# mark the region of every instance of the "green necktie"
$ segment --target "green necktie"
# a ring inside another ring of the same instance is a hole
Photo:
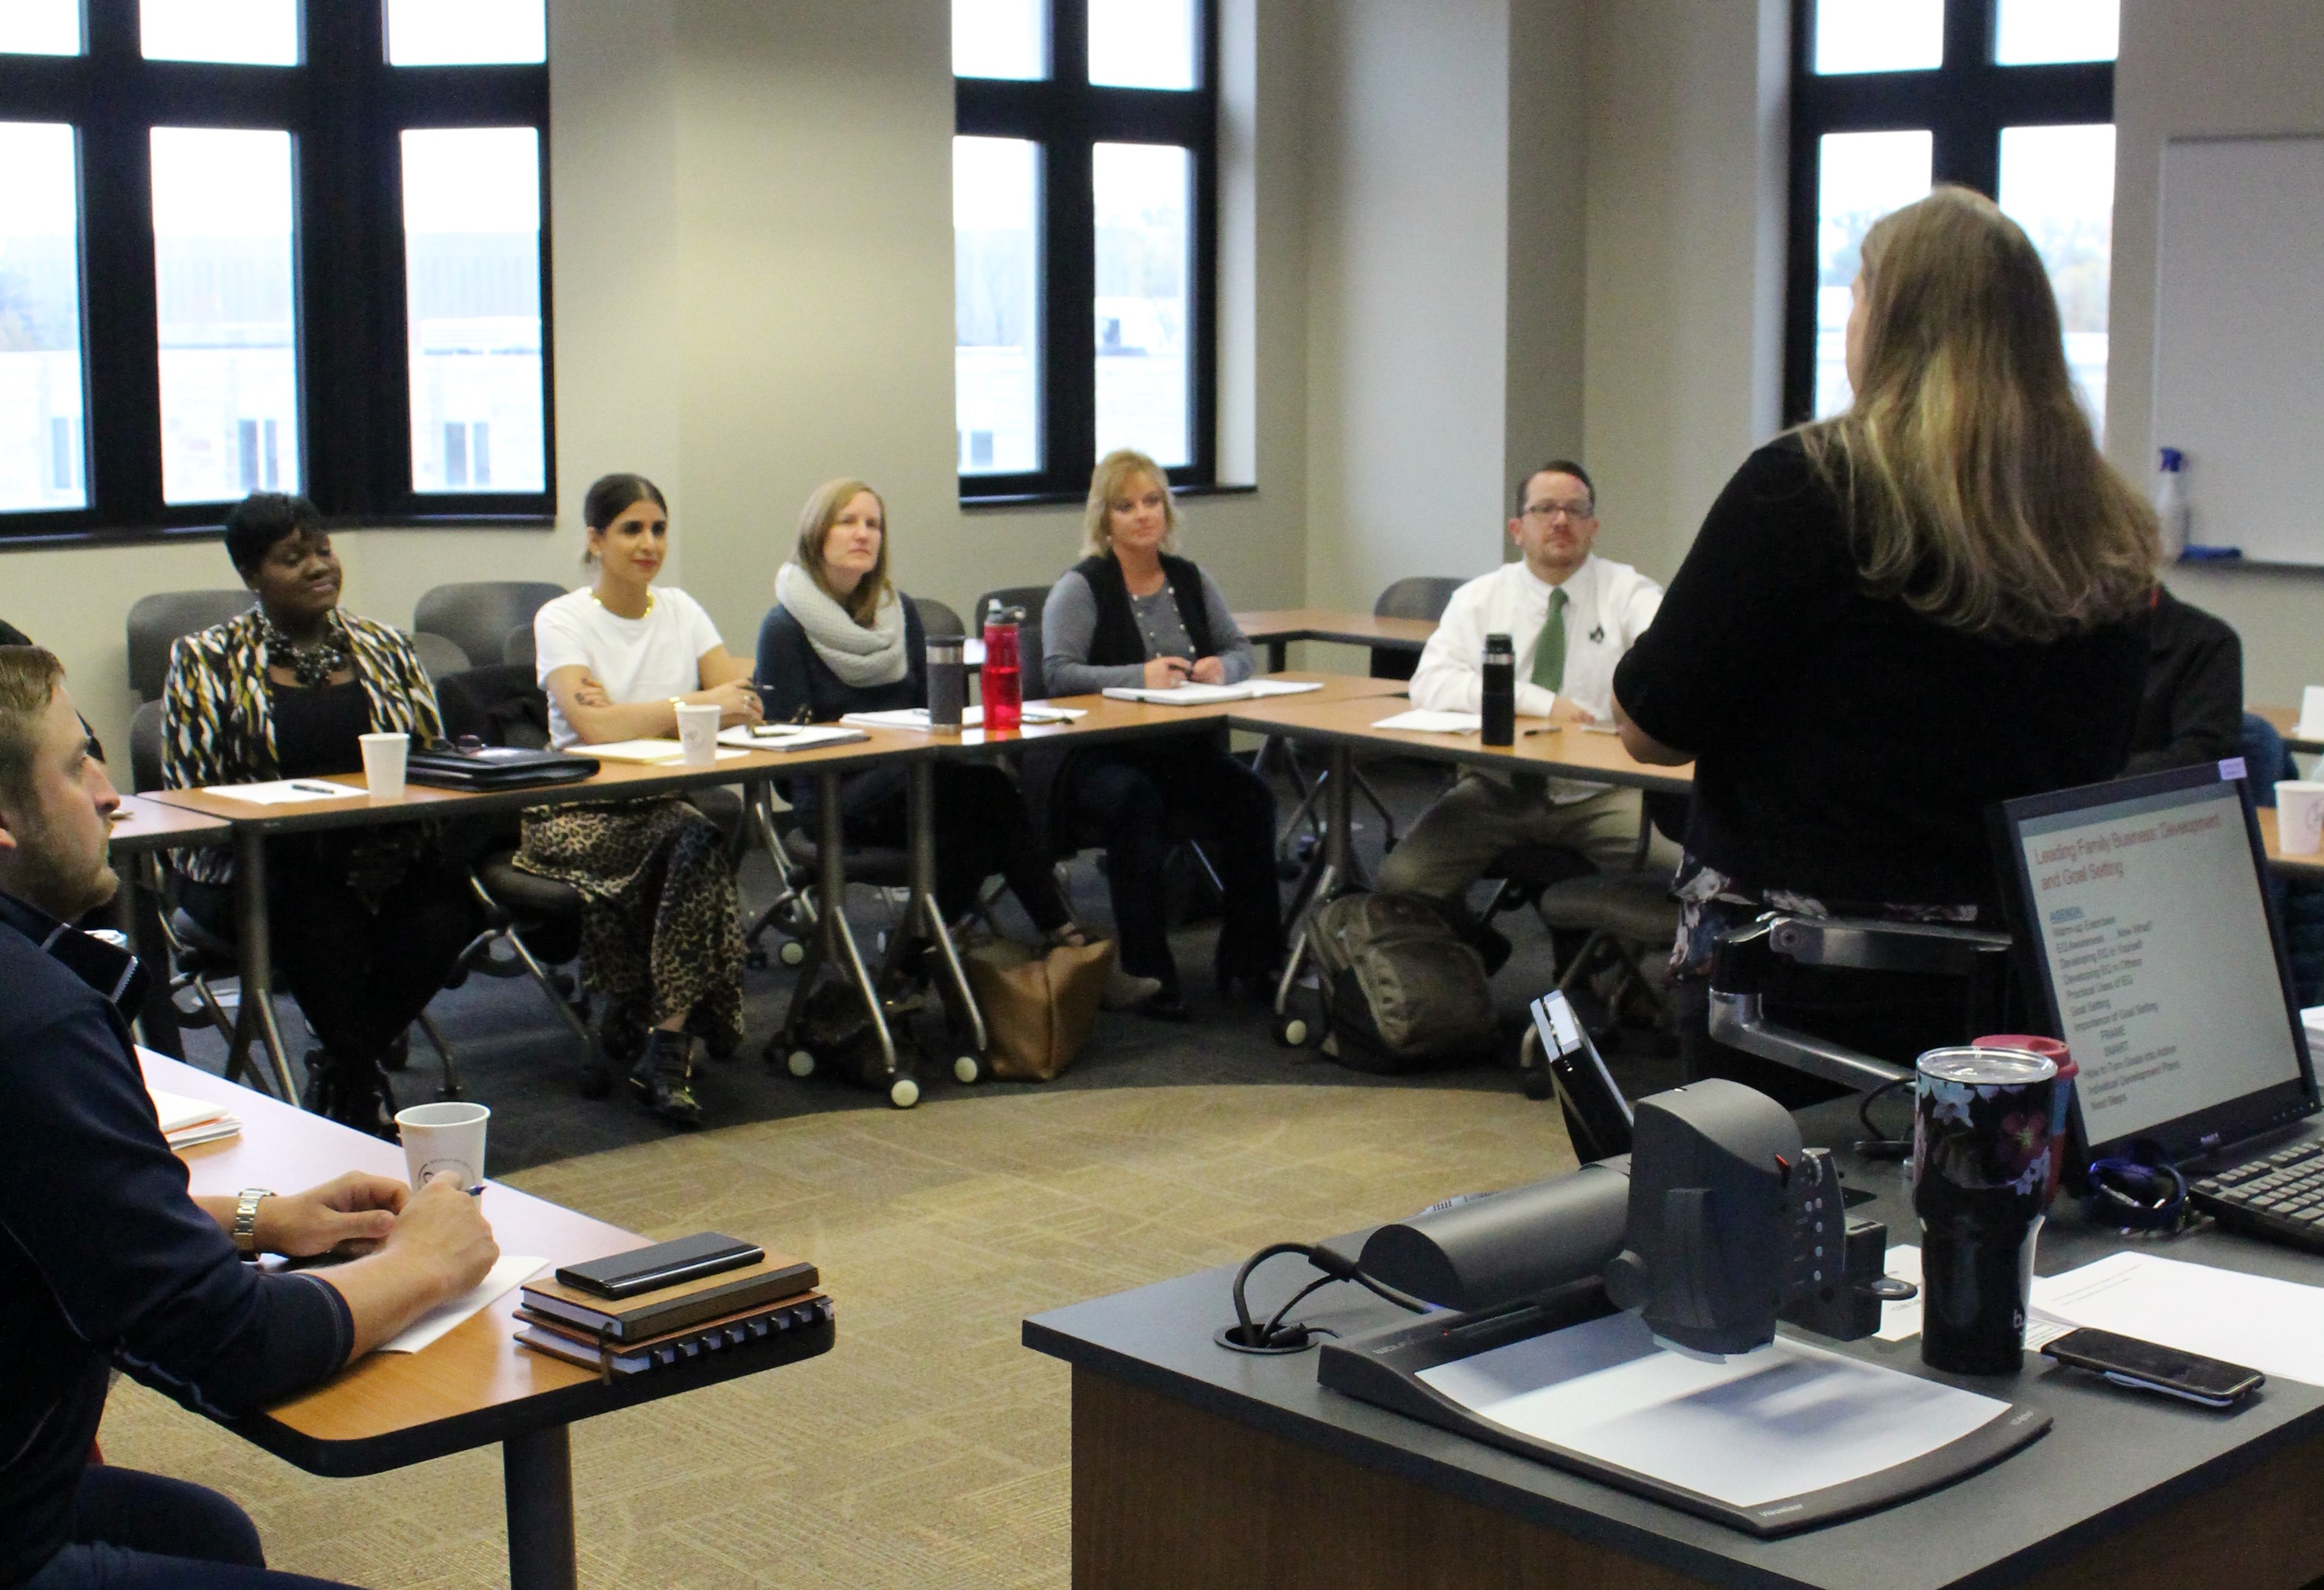
[[[1566,641],[1563,611],[1569,600],[1568,593],[1560,586],[1552,590],[1545,620],[1539,635],[1530,682],[1554,694],[1562,689],[1564,671]]]

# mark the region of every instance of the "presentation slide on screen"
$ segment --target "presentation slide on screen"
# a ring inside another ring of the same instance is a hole
[[[2156,796],[2116,809],[2099,820],[2086,811],[2029,823],[2019,830],[2036,914],[2066,1039],[2080,1071],[2077,1086],[2091,1142],[2108,1142],[2299,1076],[2298,1062],[2236,791],[2223,785]]]

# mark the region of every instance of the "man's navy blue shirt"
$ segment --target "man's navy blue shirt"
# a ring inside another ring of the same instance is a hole
[[[26,1581],[68,1542],[75,1489],[100,1422],[112,1363],[199,1412],[226,1419],[263,1408],[327,1377],[342,1365],[354,1342],[352,1319],[337,1290],[303,1274],[268,1275],[241,1262],[226,1233],[188,1197],[188,1172],[163,1139],[123,1019],[107,1000],[41,948],[58,924],[23,903],[0,894],[0,1586]]]

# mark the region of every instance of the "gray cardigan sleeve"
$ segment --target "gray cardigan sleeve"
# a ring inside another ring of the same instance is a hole
[[[1041,623],[1045,684],[1050,697],[1092,694],[1109,687],[1135,687],[1144,685],[1143,665],[1093,666],[1087,662],[1098,617],[1095,596],[1084,574],[1070,569],[1058,579],[1045,602]]]
[[[1239,684],[1253,676],[1259,671],[1254,648],[1240,630],[1219,586],[1205,569],[1202,577],[1208,625],[1223,669],[1222,684]]]

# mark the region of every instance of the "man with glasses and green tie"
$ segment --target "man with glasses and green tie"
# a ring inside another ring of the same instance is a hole
[[[1657,613],[1663,588],[1634,568],[1593,555],[1599,528],[1593,486],[1580,463],[1555,458],[1522,481],[1507,531],[1521,556],[1456,590],[1424,653],[1409,686],[1415,708],[1470,712],[1481,710],[1483,649],[1488,634],[1507,634],[1514,648],[1518,726],[1609,724],[1613,668]],[[1571,847],[1609,871],[1630,866],[1641,827],[1640,795],[1636,789],[1470,772],[1422,815],[1382,865],[1379,884],[1384,892],[1419,894],[1454,906],[1502,854],[1520,845]],[[1676,848],[1656,834],[1646,864],[1669,869],[1678,859]]]

